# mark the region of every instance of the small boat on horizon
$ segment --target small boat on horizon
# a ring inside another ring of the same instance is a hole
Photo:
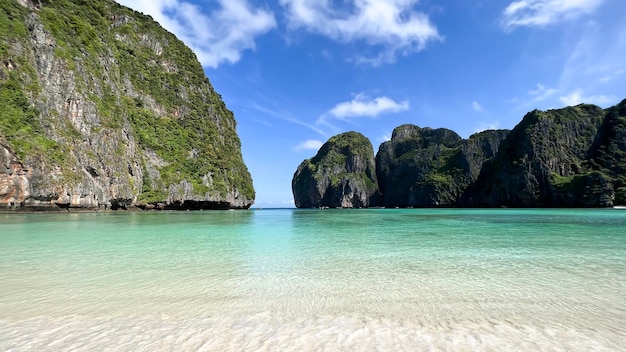
[[[621,209],[626,210],[626,205],[617,205],[612,207],[615,209]]]

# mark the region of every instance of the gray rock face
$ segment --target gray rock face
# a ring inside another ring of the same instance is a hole
[[[387,207],[466,206],[557,207],[603,207],[626,204],[626,99],[616,106],[605,110],[596,106],[583,104],[573,107],[544,111],[532,111],[512,130],[484,131],[464,140],[451,130],[423,128],[412,125],[404,125],[396,128],[390,141],[381,144],[376,157],[376,172],[380,191],[382,195],[381,205]],[[305,195],[310,195],[317,205],[324,196],[315,192],[318,183],[303,183],[304,188],[309,187],[296,204],[310,204]],[[306,161],[298,168],[301,175],[315,175],[315,167],[309,167],[310,161]],[[324,170],[332,170],[342,164],[329,157]],[[335,190],[334,197],[341,197],[341,190]]]
[[[404,125],[395,129],[391,140],[382,144],[377,155],[377,173],[385,207],[411,207],[456,205],[468,186],[475,181],[484,162],[495,154],[501,141],[509,131],[486,131],[472,136],[465,141],[452,130],[423,128],[412,125]]]
[[[615,197],[614,204],[622,205],[626,204],[626,100],[623,100],[621,103],[614,107],[607,109],[607,114],[602,124],[599,129],[593,144],[588,154],[596,168],[602,171],[613,180],[613,188],[615,192]]]
[[[32,176],[32,170],[27,169],[18,160],[16,155],[5,145],[0,144],[0,204],[4,204],[13,208],[17,207],[30,197],[30,179]]]
[[[465,141],[451,130],[423,128],[412,125],[402,125],[394,130],[391,140],[380,145],[376,158],[376,172],[382,199],[380,205],[388,207],[474,206],[551,207],[606,207],[626,204],[626,99],[618,105],[605,110],[597,106],[581,104],[577,106],[545,111],[532,111],[512,130],[491,130],[475,134]],[[324,205],[324,199],[342,199],[343,195],[352,192],[350,188],[334,188],[331,192],[323,193],[334,178],[327,176],[340,173],[344,168],[344,159],[327,156],[329,147],[325,145],[315,158],[300,165],[294,179],[294,185],[299,185],[295,205],[304,207]],[[319,159],[324,159],[322,173],[318,168]]]
[[[596,106],[582,104],[577,106],[543,112],[536,110],[528,113],[503,142],[493,160],[484,166],[478,179],[471,192],[466,195],[466,205],[533,207],[542,206],[612,206],[615,196],[613,179],[600,168],[595,167],[590,157],[594,143],[598,146],[598,133],[605,120],[606,111]]]
[[[296,170],[292,183],[292,188],[296,207],[301,208],[323,207],[338,208],[356,208],[378,206],[380,198],[375,171],[375,165],[373,149],[369,140],[361,134],[354,132],[350,132],[335,136],[322,146],[314,158],[303,161]]]
[[[302,161],[295,174],[292,185],[296,206],[300,208],[317,207],[370,207],[374,206],[397,207],[411,207],[456,205],[468,186],[475,181],[484,162],[495,155],[501,142],[509,132],[505,130],[497,131],[487,131],[471,136],[468,140],[464,140],[451,130],[423,128],[412,125],[403,125],[394,130],[391,140],[380,145],[375,162],[370,154],[371,146],[368,140],[361,135],[353,132],[333,137],[324,145],[313,159]]]
[[[448,158],[461,141],[461,137],[452,130],[423,128],[412,125],[403,125],[394,129],[391,140],[382,144],[376,157],[377,165],[377,173],[385,207],[401,207],[439,205],[443,203],[450,203],[449,199],[443,200],[442,196],[446,198],[452,196],[446,188],[446,195],[441,194],[452,180],[448,175],[439,178],[438,169],[444,166],[443,160]]]
[[[484,164],[489,160],[495,156],[502,142],[509,134],[511,130],[487,130],[473,135],[461,143],[460,154],[460,164],[462,169],[470,178],[466,184],[468,185],[475,182]]]
[[[0,35],[0,95],[8,98],[0,103],[0,152],[2,156],[0,170],[0,205],[13,209],[87,208],[91,209],[139,207],[171,209],[220,208],[247,208],[255,201],[251,178],[242,158],[235,120],[209,82],[191,50],[149,18],[107,0],[96,0],[89,2],[43,2],[32,0],[7,0],[2,4],[4,12],[11,14],[10,31]]]

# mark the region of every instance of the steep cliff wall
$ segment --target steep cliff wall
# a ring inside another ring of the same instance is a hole
[[[150,18],[108,0],[65,0],[45,1],[23,0],[0,0],[0,157],[0,206],[12,208],[123,208],[134,205],[149,208],[181,209],[192,208],[248,208],[254,199],[252,180],[242,158],[235,120],[211,85],[192,51]]]
[[[391,140],[382,144],[377,155],[377,173],[383,198],[383,205],[387,207],[410,207],[448,205],[456,205],[468,186],[475,181],[484,162],[494,156],[500,143],[509,132],[505,130],[487,131],[473,135],[465,141],[452,130],[423,128],[412,125],[403,125],[394,130]]]
[[[590,168],[600,171],[612,179],[615,196],[614,204],[626,205],[626,100],[623,100],[621,103],[614,107],[607,109],[607,113],[603,122],[599,129],[593,144],[587,156],[590,160],[588,164]]]
[[[623,175],[621,184],[614,179],[621,173],[618,165],[625,166],[619,157],[624,155],[624,144],[623,133],[617,126],[623,126],[623,118],[619,117],[619,107],[609,109],[613,114],[593,105],[582,104],[577,106],[545,111],[536,110],[528,113],[503,142],[492,162],[485,165],[476,183],[467,195],[464,204],[495,206],[612,206],[616,200],[615,187],[623,184]]]
[[[422,128],[412,125],[403,125],[394,129],[391,140],[382,144],[376,157],[377,165],[377,174],[383,198],[383,205],[387,207],[401,206],[438,205],[442,202],[450,203],[453,191],[447,187],[452,181],[451,175],[441,175],[436,172],[446,166],[446,162],[455,152],[462,139],[455,132],[445,129]]]
[[[363,207],[378,206],[380,198],[375,171],[375,165],[373,148],[369,140],[361,134],[356,132],[348,132],[333,137],[321,147],[316,156],[301,163],[295,172],[292,183],[292,187],[296,208],[324,207],[358,208]]]
[[[412,125],[403,125],[396,128],[390,141],[381,144],[376,157],[376,172],[380,191],[382,195],[381,205],[387,207],[467,206],[558,207],[607,207],[626,204],[626,99],[619,104],[608,109],[586,104],[554,110],[529,112],[513,130],[491,130],[475,134],[465,141],[451,130],[423,128]],[[319,183],[312,182],[307,192],[301,192],[295,206],[320,204],[321,196],[315,192]],[[343,161],[327,157],[324,170],[341,170]],[[304,161],[295,175],[314,175],[315,168],[308,167],[311,161]],[[342,197],[341,189],[336,189],[333,197]]]

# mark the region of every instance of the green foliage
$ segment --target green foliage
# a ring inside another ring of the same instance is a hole
[[[157,24],[146,17],[121,7],[114,10],[116,15],[133,16],[137,21],[120,25],[113,30],[124,40],[112,40],[112,49],[120,66],[120,71],[125,73],[138,91],[151,97],[168,112],[165,116],[158,116],[146,107],[144,101],[137,97],[123,99],[122,108],[126,114],[141,145],[151,149],[169,164],[160,170],[162,179],[166,184],[175,183],[186,180],[192,184],[196,193],[204,194],[216,191],[223,195],[235,186],[244,196],[254,199],[254,191],[251,178],[241,158],[240,143],[235,130],[233,113],[228,110],[218,94],[214,92],[195,56],[183,43],[172,35],[159,29]],[[209,174],[213,177],[213,190],[202,183],[202,177]],[[179,107],[187,108],[184,112]]]
[[[553,173],[549,176],[551,176],[550,180],[553,185],[560,188],[568,186],[572,184],[575,178],[575,176],[561,176],[555,173]]]
[[[102,88],[102,95],[90,94],[89,98],[96,104],[98,114],[102,121],[102,125],[107,128],[116,129],[121,128],[124,120],[125,113],[122,104],[118,103],[117,98],[114,94],[110,86],[104,85]]]
[[[143,179],[142,191],[138,200],[139,202],[148,203],[152,203],[161,202],[168,198],[163,190],[159,189],[154,189],[151,185],[150,180],[145,175]]]
[[[16,39],[27,38],[27,32],[24,20],[26,13],[25,8],[17,4],[16,0],[0,0],[0,34],[1,32],[5,40],[0,40],[0,56],[5,57],[8,52],[8,43]]]
[[[625,187],[621,187],[617,188],[616,192],[615,203],[617,205],[626,205],[626,185]]]
[[[438,188],[449,188],[455,183],[451,175],[443,173],[429,173],[424,176],[422,183],[424,185],[432,185]]]
[[[215,139],[219,138],[214,131],[200,125],[201,121],[181,121],[168,116],[159,117],[133,100],[124,99],[124,111],[128,114],[135,136],[141,145],[151,149],[169,164],[160,169],[161,179],[166,184],[175,184],[185,180],[192,184],[197,194],[204,194],[216,191],[223,196],[234,185],[247,197],[254,198],[254,192],[249,175],[242,162],[238,164],[235,158],[239,153],[238,146],[226,145],[220,148],[206,142],[205,135]],[[160,195],[148,187],[141,197],[143,201]],[[213,178],[213,190],[203,183],[202,179],[206,174],[211,174]],[[195,128],[188,127],[191,122],[198,124]],[[144,181],[144,187],[148,186]]]
[[[161,181],[157,187],[152,187],[153,180],[144,180],[141,198],[145,201],[165,201],[168,185],[188,181],[198,195],[213,194],[225,194],[236,189],[245,197],[254,200],[254,191],[250,175],[243,161],[232,112],[227,109],[221,98],[213,89],[192,51],[173,35],[163,29],[149,17],[110,1],[98,0],[42,0],[43,6],[37,13],[46,31],[50,33],[55,43],[54,52],[56,58],[64,61],[68,70],[73,71],[77,83],[76,91],[95,104],[100,124],[93,127],[92,133],[99,133],[108,129],[118,130],[129,124],[141,147],[151,149],[168,164],[160,169]],[[0,0],[0,59],[10,59],[19,64],[19,70],[8,75],[0,68],[0,133],[21,156],[41,155],[53,163],[67,163],[68,150],[71,146],[45,138],[45,132],[50,126],[42,126],[40,114],[32,104],[39,92],[36,73],[28,57],[10,57],[9,52],[12,45],[31,50],[24,19],[30,10],[18,4],[16,0]],[[70,141],[85,137],[62,117],[56,116],[53,122],[44,115],[45,123],[62,123],[56,129],[59,140]],[[202,182],[205,175],[212,175],[212,188]],[[123,144],[116,152],[116,157],[124,155]],[[127,90],[129,80],[133,88]]]
[[[603,195],[609,196],[607,188],[612,182],[611,177],[598,170],[582,174],[578,174],[566,177],[561,177],[553,173],[550,178],[552,185],[556,191],[556,195],[571,205],[589,205],[587,206],[597,205],[597,200],[603,198]],[[622,195],[618,188],[615,201],[617,204],[622,196]]]
[[[55,7],[43,7],[40,12],[40,16],[47,29],[52,33],[60,47],[57,52],[61,55],[64,50],[69,57],[76,57],[81,56],[85,53],[92,55],[96,55],[105,49],[104,43],[97,27],[106,26],[106,21],[100,13],[86,10],[82,7],[78,8],[69,1],[56,1],[50,4]]]
[[[39,112],[32,103],[29,96],[36,96],[40,89],[37,83],[35,70],[25,57],[17,57],[10,54],[9,48],[12,43],[26,40],[27,34],[24,18],[26,14],[26,8],[10,0],[0,0],[0,32],[3,36],[0,40],[0,58],[12,63],[13,67],[9,68],[0,67],[0,78],[4,77],[0,82],[0,134],[14,150],[23,161],[27,157],[42,157],[58,164],[64,164],[67,160],[65,148],[53,140],[47,138],[39,116]]]
[[[373,155],[373,149],[371,143],[366,137],[359,133],[355,132],[347,132],[332,137],[321,147],[316,156],[311,159],[311,163],[319,167],[331,167],[335,165],[343,165],[346,161],[347,157],[359,155],[364,156]]]
[[[64,158],[57,143],[45,137],[44,132],[39,119],[39,113],[32,105],[29,101],[22,88],[17,72],[11,72],[7,81],[0,83],[0,136],[4,136],[9,144],[13,147],[18,156],[23,159],[29,155],[45,155],[56,161],[62,161]]]

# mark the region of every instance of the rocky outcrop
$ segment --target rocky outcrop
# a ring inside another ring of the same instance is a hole
[[[623,186],[623,172],[619,165],[624,166],[624,138],[619,126],[624,126],[619,107],[605,110],[593,105],[582,104],[577,106],[545,111],[536,110],[528,113],[503,142],[493,160],[484,166],[478,179],[466,196],[463,203],[469,205],[490,206],[538,207],[569,206],[592,207],[614,206],[616,198],[616,189]]]
[[[626,203],[626,100],[623,100],[621,103],[614,107],[607,109],[607,114],[602,124],[599,129],[593,144],[588,154],[589,162],[590,166],[611,178],[613,182],[613,189],[615,193],[615,198],[614,203],[622,205]]]
[[[509,132],[505,130],[487,131],[473,135],[468,140],[464,140],[453,131],[446,129],[421,128],[413,125],[403,125],[394,130],[391,140],[382,144],[377,155],[377,173],[385,207],[403,207],[448,206],[456,205],[468,186],[475,181],[484,162],[494,156],[500,143]]]
[[[296,207],[301,208],[323,207],[338,208],[357,208],[379,206],[380,197],[376,175],[373,147],[368,139],[358,132],[348,132],[333,137],[321,147],[316,156],[301,163],[295,172],[292,183],[292,188]]]
[[[581,104],[577,106],[545,111],[536,110],[528,113],[513,130],[491,130],[475,134],[465,141],[451,130],[423,128],[412,125],[402,125],[394,130],[391,140],[380,145],[376,158],[376,171],[381,198],[380,205],[387,207],[474,206],[503,207],[607,207],[626,204],[626,99],[618,105],[605,110],[593,105]],[[315,178],[316,164],[305,160],[295,175],[305,180],[315,180],[301,185],[306,191],[299,193],[295,206],[302,207],[325,205],[323,197],[317,190],[321,177]],[[341,170],[343,160],[327,158],[323,170]],[[340,187],[332,192],[334,199],[344,196]]]
[[[125,208],[136,206],[148,209],[247,208],[254,202],[254,191],[250,175],[243,161],[234,118],[210,83],[192,51],[150,18],[108,0],[81,1],[65,0],[43,2],[32,0],[6,0],[0,4],[0,206],[8,209]]]
[[[412,125],[403,125],[394,130],[390,141],[381,144],[375,160],[360,164],[354,161],[368,160],[371,148],[370,142],[363,136],[354,132],[333,137],[322,147],[314,158],[302,162],[295,173],[292,184],[296,206],[301,208],[318,207],[363,207],[374,206],[397,207],[449,206],[456,205],[468,186],[475,181],[484,162],[494,155],[508,131],[487,131],[471,136],[468,140],[464,140],[453,131],[445,129],[422,128]],[[359,158],[345,156],[357,154],[364,155]]]
[[[17,207],[30,197],[30,186],[29,181],[32,176],[32,170],[25,168],[23,164],[19,162],[16,156],[8,146],[0,144],[0,203],[13,208]]]
[[[382,144],[377,154],[377,174],[383,198],[383,205],[387,207],[401,207],[427,205],[438,205],[451,202],[454,190],[449,187],[452,182],[451,175],[447,174],[439,177],[438,171],[446,166],[446,162],[455,152],[462,139],[455,132],[445,129],[438,129],[422,128],[412,125],[404,125],[396,128],[393,132],[391,140]]]

